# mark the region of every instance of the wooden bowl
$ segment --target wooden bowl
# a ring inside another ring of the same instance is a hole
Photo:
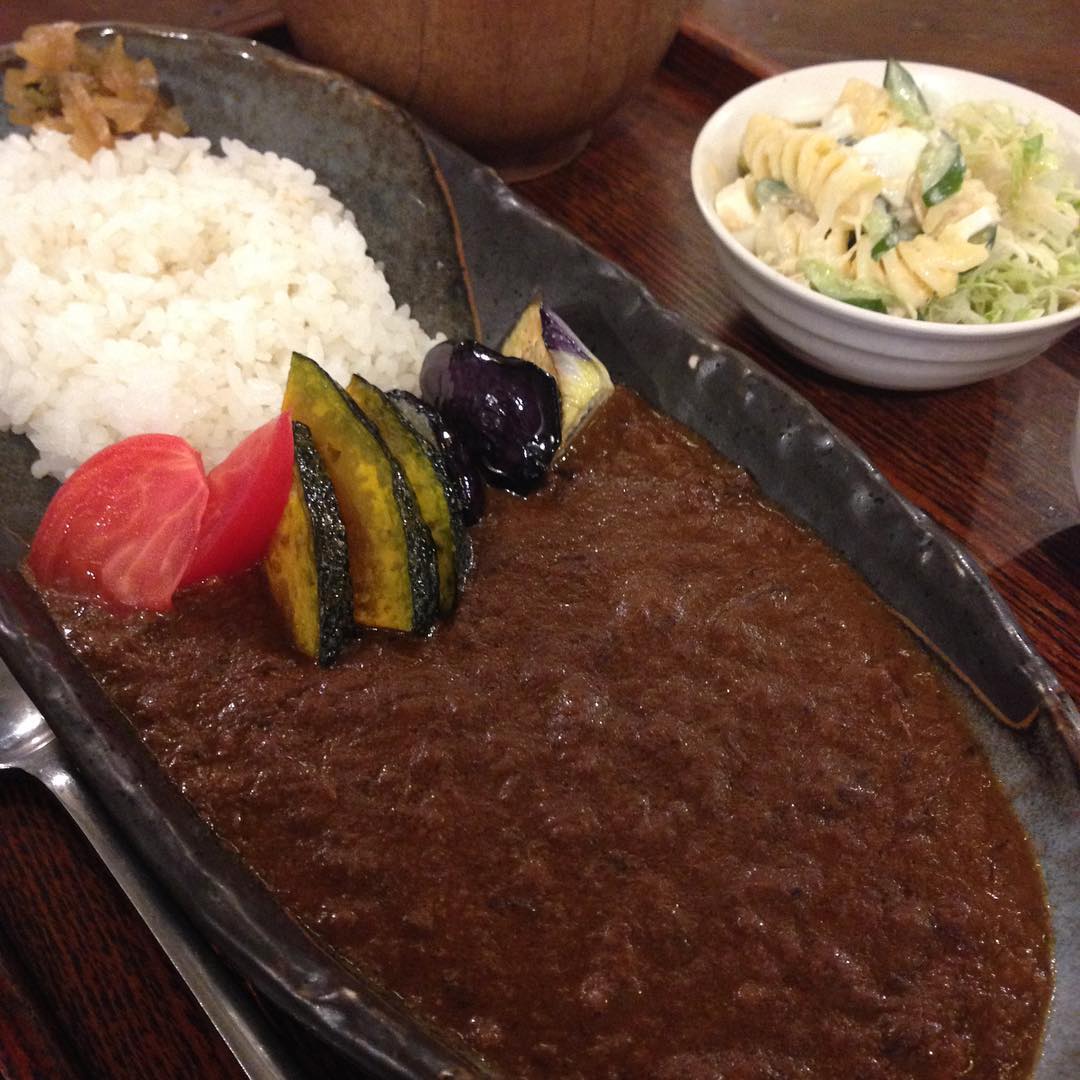
[[[650,77],[670,44],[686,0],[442,0],[399,0],[393,4],[368,0],[341,0],[333,5],[317,0],[287,0],[284,6],[289,29],[304,57],[343,72],[394,100],[514,179],[539,174],[567,161],[584,147],[592,129]]]

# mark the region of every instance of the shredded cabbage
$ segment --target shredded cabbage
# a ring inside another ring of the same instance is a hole
[[[952,108],[943,121],[959,141],[971,174],[980,179],[997,197],[1003,214],[989,259],[961,277],[958,289],[949,296],[932,299],[920,316],[931,321],[983,324],[1022,320],[1053,313],[1080,301],[1080,190],[1075,179],[1062,167],[1053,131],[1037,122],[1023,119],[1008,105],[997,103],[965,103]]]

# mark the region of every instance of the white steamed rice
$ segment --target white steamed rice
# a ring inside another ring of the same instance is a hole
[[[300,164],[223,139],[223,156],[211,155],[208,139],[138,136],[84,161],[70,150],[66,134],[45,131],[0,139],[0,425],[29,435],[40,455],[34,474],[63,477],[90,454],[121,438],[146,431],[184,435],[202,454],[209,469],[243,437],[279,411],[290,354],[295,349],[317,359],[340,382],[356,370],[383,387],[415,388],[420,362],[433,341],[394,299],[350,213]]]

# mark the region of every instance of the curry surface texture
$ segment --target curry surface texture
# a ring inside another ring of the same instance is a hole
[[[1043,884],[1031,847],[936,667],[840,557],[763,500],[750,478],[686,431],[620,390],[539,494],[523,501],[497,495],[475,535],[477,566],[455,617],[427,640],[373,634],[351,646],[335,668],[321,671],[290,652],[258,574],[188,593],[171,617],[116,617],[85,603],[48,598],[78,651],[189,798],[297,915],[334,947],[441,1026],[454,1031],[510,1076],[695,1078],[1024,1076],[1032,1067],[1051,990],[1051,946]]]

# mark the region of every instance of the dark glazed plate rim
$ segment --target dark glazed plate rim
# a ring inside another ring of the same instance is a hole
[[[1046,875],[1056,937],[1057,1002],[1080,999],[1080,886],[1069,869],[1080,861],[1080,789],[1069,749],[1080,758],[1080,728],[1075,707],[978,567],[947,534],[895,492],[860,450],[792,390],[738,353],[702,336],[679,316],[660,307],[640,284],[518,198],[489,170],[430,132],[423,133],[439,167],[435,181],[449,189],[481,319],[498,335],[537,288],[568,317],[621,380],[659,407],[708,437],[722,453],[748,467],[768,495],[847,557],[880,595],[962,672],[988,706],[1023,730],[1011,731],[975,707],[972,724],[1037,846]],[[127,722],[73,658],[23,579],[9,571],[0,576],[0,654],[56,729],[66,748],[148,863],[230,961],[268,995],[377,1076],[469,1075],[480,1067],[424,1030],[311,939],[278,905],[263,886],[214,835],[154,762]],[[306,65],[258,44],[213,34],[120,25],[95,29],[183,50],[190,41],[240,70],[268,66],[286,79],[312,79],[354,106],[400,116],[390,104],[339,76]],[[1080,1035],[1057,1006],[1049,1017],[1040,1077],[1063,1076],[1080,1057]],[[450,302],[465,323],[470,297],[454,296]],[[18,544],[8,543],[2,563],[10,566]]]

